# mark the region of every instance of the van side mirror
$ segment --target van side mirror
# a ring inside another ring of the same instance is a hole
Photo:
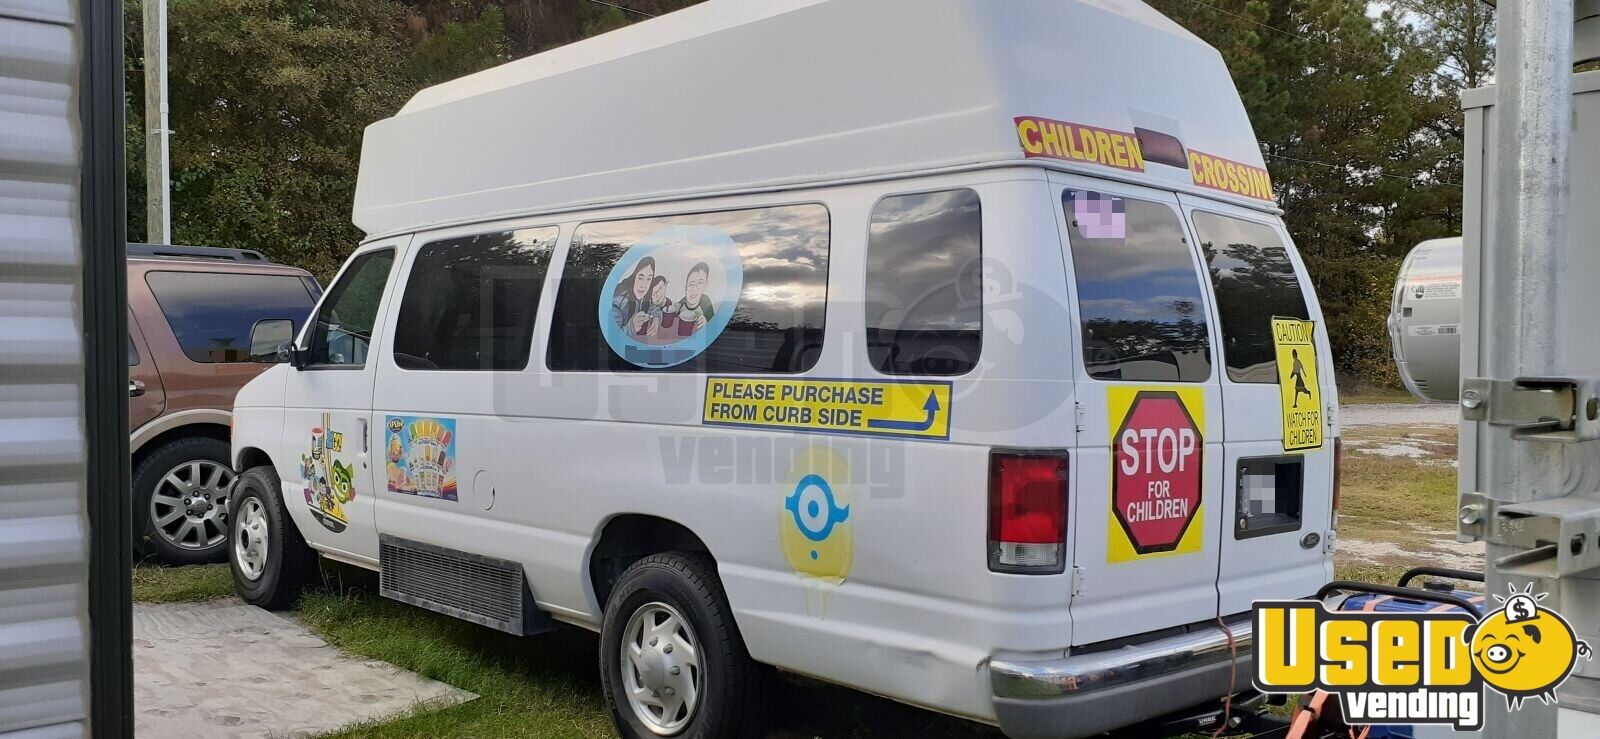
[[[250,361],[258,363],[295,363],[295,352],[293,348],[294,332],[293,322],[288,319],[261,319],[253,325],[250,335]]]

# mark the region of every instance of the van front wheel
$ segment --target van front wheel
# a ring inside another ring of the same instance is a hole
[[[770,669],[751,660],[734,621],[713,563],[706,557],[678,552],[648,556],[625,570],[608,600],[602,627],[600,666],[607,701],[620,736],[631,739],[684,736],[696,739],[760,736],[765,726]]]
[[[226,549],[237,594],[248,603],[272,610],[287,609],[297,601],[303,589],[317,571],[317,555],[304,541],[284,505],[277,473],[271,466],[259,466],[240,474],[230,502],[228,535]]]

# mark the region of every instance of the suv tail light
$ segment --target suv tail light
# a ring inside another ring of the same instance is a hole
[[[1053,574],[1064,570],[1068,495],[1068,459],[1065,452],[1013,452],[993,451],[990,462],[989,500],[988,563],[991,571],[1027,574]]]
[[[1333,442],[1332,498],[1332,523],[1337,527],[1337,517],[1340,500],[1342,480],[1342,438],[1336,437]]]

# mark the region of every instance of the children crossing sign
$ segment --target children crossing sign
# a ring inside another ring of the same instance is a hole
[[[1280,394],[1284,451],[1292,451],[1319,448],[1323,445],[1324,421],[1317,370],[1318,365],[1314,340],[1314,322],[1296,319],[1274,318],[1272,322]]]

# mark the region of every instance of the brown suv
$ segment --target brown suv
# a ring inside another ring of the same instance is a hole
[[[278,345],[290,341],[310,313],[322,289],[305,270],[270,263],[261,253],[250,250],[129,244],[128,251],[129,342],[128,346],[134,540],[141,554],[176,565],[221,560],[226,552],[226,495],[234,477],[229,463],[232,405],[238,389],[278,360]]]

